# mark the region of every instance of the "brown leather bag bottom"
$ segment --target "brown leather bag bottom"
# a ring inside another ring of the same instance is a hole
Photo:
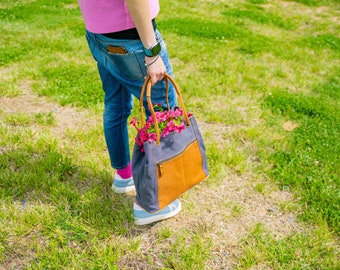
[[[203,161],[197,140],[191,144],[187,147],[183,153],[170,160],[164,162],[158,165],[158,193],[159,205],[160,209],[166,206],[186,191],[198,183],[202,181],[202,179],[206,178],[206,174],[203,170],[202,165]],[[177,165],[182,163],[182,166]]]

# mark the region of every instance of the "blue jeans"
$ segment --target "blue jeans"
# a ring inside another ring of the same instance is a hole
[[[133,107],[133,96],[140,98],[140,93],[147,71],[144,62],[145,56],[143,50],[143,46],[140,40],[130,40],[112,39],[100,34],[95,34],[87,31],[86,36],[90,50],[97,63],[103,89],[105,94],[104,101],[104,112],[103,116],[104,126],[104,133],[112,167],[116,169],[121,169],[127,166],[131,160],[130,152],[127,122]],[[152,93],[151,97],[153,104],[166,104],[165,93],[165,82],[161,81],[152,87]],[[162,49],[160,55],[166,67],[168,74],[172,76],[172,68],[166,47],[161,35],[157,30],[155,30],[156,38],[161,44]],[[108,52],[107,47],[108,45],[125,47],[128,53],[124,54],[115,54]],[[169,84],[169,102],[171,107],[176,105],[176,94],[175,90],[171,84]],[[147,103],[145,98],[144,106],[147,115],[151,114],[147,108]]]

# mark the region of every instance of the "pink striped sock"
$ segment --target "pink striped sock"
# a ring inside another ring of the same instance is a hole
[[[124,179],[127,179],[132,177],[132,166],[131,162],[130,162],[127,167],[123,168],[124,169],[119,169],[117,170],[117,174]]]

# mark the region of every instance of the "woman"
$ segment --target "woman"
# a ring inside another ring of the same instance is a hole
[[[152,91],[152,100],[154,104],[165,104],[165,84],[162,80],[165,72],[172,75],[172,69],[167,50],[161,35],[157,29],[155,18],[160,9],[158,0],[78,0],[86,28],[86,36],[90,50],[97,63],[103,89],[105,94],[104,101],[104,133],[112,167],[116,170],[112,186],[113,190],[118,193],[125,193],[135,189],[131,165],[127,120],[131,113],[133,105],[133,96],[139,98],[141,89],[146,75],[150,75],[153,86]],[[132,207],[136,225],[144,225],[174,216],[181,210],[180,201],[176,200],[157,213],[148,213],[136,203]],[[173,87],[169,85],[169,98],[170,106],[176,105],[176,94]],[[149,114],[146,102],[144,107]]]

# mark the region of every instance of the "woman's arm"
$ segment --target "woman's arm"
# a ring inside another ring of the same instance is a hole
[[[131,16],[134,21],[136,27],[144,47],[148,49],[156,43],[156,39],[150,16],[149,4],[148,0],[126,0],[127,6]],[[165,66],[161,58],[157,56],[152,57],[145,56],[145,63],[149,64],[155,60],[155,57],[159,58],[151,65],[147,67],[148,74],[151,78],[153,85],[158,81],[162,80],[166,71]]]

